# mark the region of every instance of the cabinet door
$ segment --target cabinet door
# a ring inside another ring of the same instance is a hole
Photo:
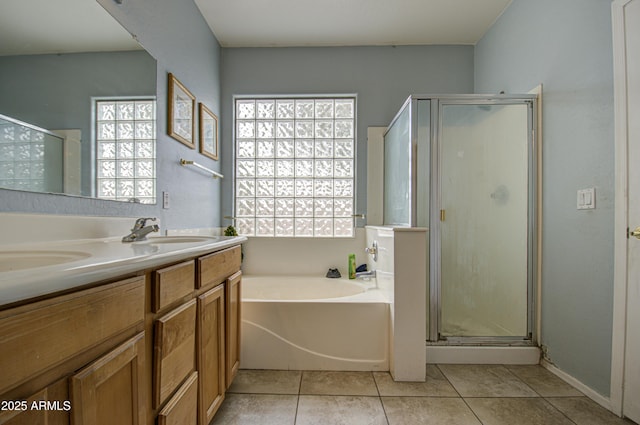
[[[208,425],[223,401],[226,387],[225,374],[225,327],[224,284],[221,284],[198,297],[198,327],[197,360],[199,376],[199,404],[200,408],[199,417],[199,425]]]
[[[0,424],[7,425],[69,425],[69,412],[71,408],[71,403],[68,397],[68,387],[67,378],[65,378],[49,386],[27,398],[26,400],[20,400],[21,405],[10,407],[14,410],[0,410]]]
[[[240,351],[241,313],[241,283],[242,273],[239,271],[227,279],[225,286],[225,301],[226,323],[226,388],[230,386],[239,368],[240,360]]]
[[[196,300],[193,299],[155,321],[154,364],[154,381],[153,386],[154,408],[159,408],[178,387],[195,369],[196,312]]]
[[[197,425],[197,410],[198,372],[193,372],[172,398],[168,402],[164,408],[158,414],[157,425]]]
[[[101,358],[90,364],[70,378],[70,384],[72,403],[71,417],[73,425],[110,425],[114,424],[125,425],[145,425],[146,411],[144,376],[144,361],[145,355],[144,332],[141,332]]]

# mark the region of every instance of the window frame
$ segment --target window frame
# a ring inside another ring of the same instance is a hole
[[[356,93],[333,93],[329,94],[265,94],[255,95],[251,94],[233,95],[232,104],[232,163],[233,167],[232,202],[232,221],[236,229],[238,220],[242,218],[237,216],[237,183],[238,179],[237,172],[238,150],[237,135],[237,102],[243,100],[294,100],[320,100],[353,99],[353,105],[353,170],[353,174],[350,178],[353,186],[351,200],[351,215],[347,218],[351,219],[351,235],[345,236],[335,236],[335,226],[331,236],[313,235],[295,235],[295,225],[293,235],[285,235],[279,236],[275,234],[269,235],[243,235],[249,238],[278,239],[334,239],[354,239],[356,235],[356,215],[358,160],[358,97]],[[294,211],[293,219],[297,218]],[[313,160],[317,158],[314,153]],[[275,195],[273,199],[279,199]],[[336,199],[333,195],[330,199]],[[336,218],[332,214],[331,218]],[[336,140],[335,136],[332,140]]]

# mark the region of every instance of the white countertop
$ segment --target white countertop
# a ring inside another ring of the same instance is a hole
[[[0,245],[0,255],[25,254],[41,252],[50,253],[78,253],[81,258],[59,264],[13,270],[0,272],[0,308],[5,305],[70,289],[95,282],[114,278],[129,273],[196,256],[237,245],[246,241],[246,237],[235,237],[216,236],[212,237],[202,237],[195,241],[176,243],[153,243],[154,238],[150,236],[148,242],[123,243],[119,237],[96,239],[79,239],[66,241]]]

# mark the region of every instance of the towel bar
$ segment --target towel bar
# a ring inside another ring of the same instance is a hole
[[[213,178],[218,178],[222,179],[224,176],[221,174],[208,168],[201,165],[195,162],[190,160],[186,160],[181,158],[180,161],[180,165],[184,166],[189,165],[191,165],[201,169],[209,173],[211,173]]]

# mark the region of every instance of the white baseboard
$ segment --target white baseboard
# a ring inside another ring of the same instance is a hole
[[[567,383],[571,385],[588,397],[603,407],[613,412],[610,398],[603,396],[580,381],[547,361],[543,359],[540,363],[543,367]]]

